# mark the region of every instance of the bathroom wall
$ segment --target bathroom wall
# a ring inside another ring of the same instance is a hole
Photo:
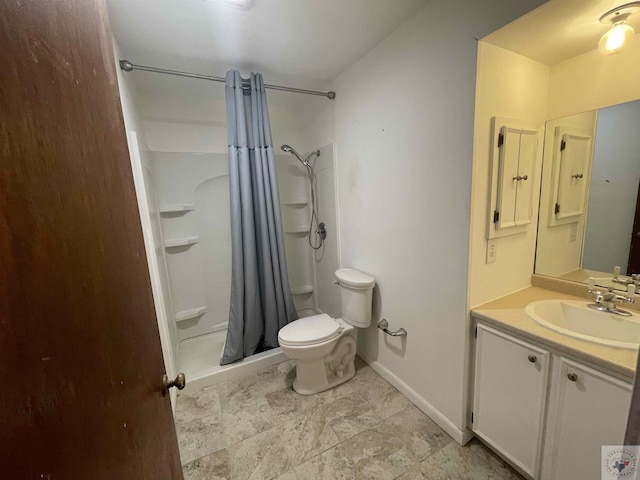
[[[469,305],[474,306],[529,285],[534,266],[538,204],[544,139],[544,127],[549,80],[549,67],[523,56],[485,42],[480,41],[478,47],[478,61],[474,134],[474,140],[469,278]],[[487,236],[487,222],[489,208],[491,117],[498,116],[531,122],[540,130],[533,186],[534,192],[532,222],[525,232],[498,238],[496,262],[486,264]]]
[[[637,39],[624,50],[614,55],[603,56],[597,49],[572,58],[553,66],[551,70],[547,118],[554,118],[604,107],[634,100],[640,98],[640,67],[640,41]]]
[[[538,5],[539,1],[509,2],[495,1],[431,2],[351,67],[336,78],[335,122],[340,210],[341,256],[342,265],[359,269],[374,276],[377,284],[374,294],[374,325],[384,316],[392,329],[403,327],[409,331],[406,339],[387,337],[373,326],[359,333],[359,353],[458,440],[462,442],[466,421],[466,360],[469,331],[466,306],[474,102],[477,44],[476,40]]]
[[[577,222],[549,226],[549,219],[556,213],[551,213],[554,207],[552,187],[553,158],[554,144],[553,140],[557,126],[570,127],[589,131],[593,139],[595,133],[597,114],[596,110],[581,113],[547,121],[544,133],[549,141],[545,141],[544,148],[545,163],[542,174],[542,188],[536,191],[536,195],[539,195],[540,213],[540,218],[537,223],[538,233],[536,260],[535,268],[537,273],[554,276],[561,276],[581,268],[585,220],[590,217],[590,212],[576,218]],[[572,228],[577,230],[574,238],[571,232]]]
[[[585,268],[607,272],[612,271],[613,266],[621,266],[624,274],[628,262],[631,238],[636,206],[640,176],[640,100],[600,109],[598,115],[588,207],[588,223],[585,235],[585,244],[583,262]]]
[[[154,166],[151,161],[133,91],[130,84],[120,69],[116,68],[124,120],[139,206],[147,259],[150,271],[152,289],[166,372],[171,379],[177,374],[176,361],[178,353],[178,337],[175,323],[171,321],[173,309],[171,294],[169,289],[166,263],[162,246],[164,242],[161,229],[155,188],[153,180]],[[114,60],[121,58],[119,47],[114,39]],[[175,405],[176,394],[172,390],[171,395],[172,405]],[[134,138],[134,132],[137,139],[137,146]]]

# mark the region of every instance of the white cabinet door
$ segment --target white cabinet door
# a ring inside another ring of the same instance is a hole
[[[555,428],[551,434],[552,447],[550,451],[552,458],[551,478],[555,480],[577,479],[584,480],[601,480],[601,445],[622,445],[631,398],[631,385],[567,359],[561,358],[557,381],[557,405],[555,411]]]
[[[537,140],[538,132],[533,130],[522,130],[520,137],[519,159],[518,163],[517,186],[515,208],[515,225],[525,225],[531,223],[532,211],[533,175],[537,149]]]
[[[520,142],[520,135],[521,129],[511,128],[504,126],[501,129],[502,144],[500,148],[499,165],[497,208],[500,214],[497,224],[497,228],[507,228],[515,225],[516,194],[517,188],[517,183]]]
[[[556,215],[558,219],[577,216],[584,214],[588,181],[590,177],[589,172],[591,161],[591,136],[566,133],[562,137],[558,188],[556,208]]]
[[[538,471],[549,369],[549,352],[483,325],[479,323],[476,347],[476,360],[473,423],[473,431],[487,443],[532,477],[536,477]]]

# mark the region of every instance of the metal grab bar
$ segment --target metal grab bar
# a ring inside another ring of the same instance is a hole
[[[407,331],[403,328],[401,328],[395,331],[391,331],[387,329],[389,325],[387,319],[383,319],[378,323],[377,327],[387,334],[394,337],[406,337],[407,335]]]

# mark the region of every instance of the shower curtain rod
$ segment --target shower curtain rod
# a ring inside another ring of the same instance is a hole
[[[136,65],[127,60],[120,60],[119,63],[121,70],[128,72],[135,70],[138,70],[184,77],[200,79],[224,83],[226,79],[222,77],[204,75],[200,74],[164,69],[140,65]],[[264,84],[265,88],[277,90],[304,94],[322,96],[326,97],[331,100],[335,99],[336,95],[334,91],[324,92],[316,91],[283,86],[278,85]]]

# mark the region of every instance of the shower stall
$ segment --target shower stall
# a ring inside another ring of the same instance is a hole
[[[279,347],[265,351],[221,367],[220,361],[226,337],[230,303],[231,279],[231,233],[228,156],[227,152],[224,90],[209,83],[171,77],[155,83],[147,83],[146,73],[121,74],[121,81],[130,94],[137,110],[127,126],[128,134],[136,130],[138,152],[132,155],[132,161],[140,163],[142,180],[136,183],[137,192],[147,198],[149,229],[157,266],[150,269],[156,302],[166,323],[171,345],[163,350],[172,357],[175,370],[185,372],[188,392],[255,371],[286,360]],[[333,143],[317,145],[324,137],[316,135],[312,124],[295,129],[300,122],[294,119],[288,120],[280,105],[290,105],[292,100],[286,93],[269,92],[269,109],[276,112],[272,127],[289,281],[298,317],[321,313],[339,316],[339,293],[333,282],[333,274],[338,267],[338,233],[335,165]],[[320,243],[316,232],[321,221],[327,237]],[[298,108],[308,105],[313,108],[306,95],[295,95],[301,99]],[[305,154],[298,154],[295,148],[280,149],[282,144],[292,144]],[[326,98],[311,97],[311,102],[327,102]],[[129,64],[121,64],[122,71],[131,71]],[[191,82],[186,88],[181,82]]]
[[[228,163],[227,154],[212,153],[150,151],[148,155],[154,166],[154,175],[148,174],[146,187],[154,191],[162,241],[169,297],[167,304],[171,306],[177,334],[175,349],[177,369],[185,373],[191,390],[286,360],[279,348],[262,352],[230,365],[220,366],[220,358],[226,337],[231,283],[231,250]],[[308,244],[309,226],[312,214],[311,191],[306,169],[290,155],[281,154],[276,157],[289,278],[298,316],[302,317],[335,309],[337,291],[318,286],[318,276],[325,282],[331,277],[324,270],[338,268],[335,247],[327,245],[322,259]],[[331,144],[321,148],[321,156],[316,159],[316,181],[322,192],[319,200],[324,208],[321,212],[324,223],[332,226],[325,243],[336,242],[333,148]],[[327,296],[325,309],[320,307],[322,295]]]

